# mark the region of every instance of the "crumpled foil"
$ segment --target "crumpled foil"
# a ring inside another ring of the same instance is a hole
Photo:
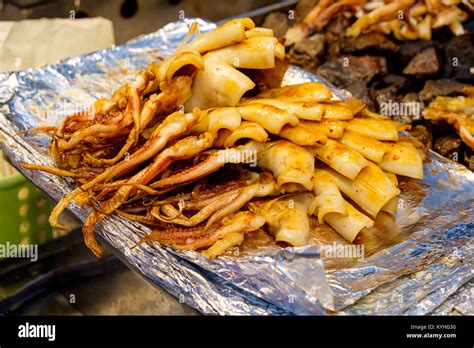
[[[396,222],[392,227],[396,230],[397,242],[376,250],[369,256],[347,265],[329,266],[324,262],[318,245],[283,249],[276,247],[259,248],[238,257],[225,256],[209,261],[196,252],[177,252],[165,246],[141,244],[138,248],[130,249],[149,228],[114,215],[96,225],[97,237],[129,266],[153,284],[162,287],[185,303],[206,314],[266,315],[283,314],[323,314],[334,311],[340,314],[426,314],[432,312],[473,277],[474,173],[430,151],[425,168],[425,178],[414,186],[408,182],[400,197]],[[133,78],[135,71],[145,67],[158,56],[167,56],[173,53],[194,20],[188,19],[168,25],[154,33],[140,37],[124,45],[71,58],[40,69],[0,74],[0,132],[1,148],[15,166],[44,191],[57,201],[75,187],[71,180],[21,168],[20,163],[53,164],[47,153],[48,137],[19,135],[15,132],[46,124],[57,124],[66,115],[79,110],[68,109],[68,105],[84,108],[92,104],[96,98],[109,96],[114,89]],[[325,80],[292,66],[285,76],[284,84]],[[91,209],[71,203],[68,209],[84,222]],[[216,26],[212,23],[197,18],[201,32],[209,31]],[[338,97],[346,98],[348,93],[331,87]]]

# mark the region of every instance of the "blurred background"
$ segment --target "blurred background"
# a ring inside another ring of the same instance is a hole
[[[216,21],[267,5],[277,1],[267,0],[237,0],[231,1],[211,0],[202,1],[198,0],[88,0],[60,0],[56,1],[38,0],[0,0],[0,20],[14,20],[48,18],[69,18],[75,12],[75,18],[96,17],[104,17],[111,20],[113,24],[116,44],[121,44],[141,34],[155,31],[167,23],[178,20],[180,16],[205,18],[211,20]]]

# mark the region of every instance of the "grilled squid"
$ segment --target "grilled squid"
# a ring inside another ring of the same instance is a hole
[[[316,146],[309,148],[316,158],[317,158],[338,172],[350,179],[354,180],[362,169],[368,165],[368,162],[362,155],[348,147],[332,139],[327,139],[325,146]]]
[[[350,204],[346,201],[344,201],[347,213],[346,215],[342,215],[338,213],[330,213],[326,215],[324,221],[328,224],[346,240],[351,243],[353,242],[356,237],[360,232],[364,228],[369,228],[374,225],[374,221],[369,218],[360,212]]]
[[[196,74],[192,88],[192,95],[185,105],[185,109],[189,111],[197,107],[204,109],[215,107],[234,106],[238,104],[244,93],[254,88],[255,84],[248,76],[231,66],[218,60],[206,59],[204,65],[204,69],[200,71]]]
[[[231,45],[237,42],[240,42],[246,39],[246,31],[255,28],[254,22],[249,18],[241,18],[229,21],[210,32],[200,35],[190,43],[187,46],[187,48],[195,50],[202,54],[203,53]]]
[[[215,224],[212,228],[206,230],[202,227],[180,228],[172,227],[168,225],[160,229],[156,229],[141,241],[146,242],[156,241],[163,244],[171,246],[179,250],[191,250],[208,247],[219,241],[224,239],[230,234],[236,233],[243,234],[253,231],[261,227],[265,222],[263,217],[248,211],[244,211],[225,218],[219,224]],[[215,254],[212,248],[209,252],[210,256]]]
[[[196,72],[204,68],[204,62],[202,56],[198,52],[191,50],[184,50],[166,59],[157,67],[156,72],[158,80],[159,82],[173,79],[176,75],[181,74],[192,76]]]
[[[254,122],[242,121],[239,127],[233,131],[228,128],[220,130],[218,136],[214,142],[214,146],[219,147],[231,147],[235,146],[238,142],[244,139],[253,140],[257,142],[264,143],[268,140],[268,134],[263,127]]]
[[[411,143],[405,142],[398,142],[388,146],[389,149],[382,159],[379,164],[380,168],[392,173],[402,175],[413,178],[419,179],[423,179],[423,166],[422,159],[418,151]]]
[[[239,69],[269,69],[275,67],[275,49],[278,41],[277,38],[268,36],[259,36],[246,39],[238,44],[212,51],[205,55],[206,62],[209,62],[213,60],[222,62]]]
[[[263,227],[279,242],[299,247],[308,243],[312,215],[329,225],[349,242],[353,242],[360,231],[373,225],[372,219],[381,211],[395,213],[399,190],[396,174],[421,179],[423,174],[422,160],[415,145],[399,140],[397,123],[367,110],[362,102],[352,99],[345,101],[338,100],[326,85],[315,82],[279,87],[288,65],[284,48],[268,29],[256,28],[251,19],[245,18],[231,21],[202,36],[194,23],[175,53],[160,62],[153,62],[132,81],[115,91],[110,99],[98,99],[92,108],[66,117],[59,126],[40,127],[32,131],[53,133],[49,151],[59,168],[51,168],[41,165],[23,165],[25,167],[71,178],[79,186],[60,200],[50,216],[51,226],[58,227],[58,217],[73,199],[78,204],[89,204],[93,210],[83,225],[84,240],[96,255],[103,255],[103,250],[94,237],[94,225],[114,213],[155,229],[143,241],[157,241],[180,250],[206,249],[204,255],[212,259],[244,241],[245,234]],[[253,91],[256,84],[262,92]]]
[[[327,142],[327,136],[317,130],[307,127],[306,128],[303,124],[299,124],[295,126],[287,125],[283,127],[279,134],[280,137],[287,139],[298,145],[304,146],[325,145]]]
[[[203,68],[197,71],[192,89],[192,96],[185,105],[186,110],[191,110],[196,107],[205,109],[215,107],[236,106],[244,94],[255,87],[255,83],[246,75],[237,69],[271,69],[275,67],[275,58],[284,59],[284,51],[276,38],[265,34],[259,35],[258,30],[246,35],[247,30],[254,29],[255,25],[250,19],[245,18],[232,21],[207,34],[202,35],[186,46],[187,50],[194,50],[201,53],[208,52],[203,57]]]
[[[347,216],[347,209],[345,202],[334,178],[326,171],[319,170],[315,172],[313,182],[314,180],[314,192],[317,196],[315,201],[317,208],[317,215],[319,223],[323,223],[326,214],[333,213],[337,213],[343,216]]]
[[[274,236],[276,242],[284,242],[296,247],[306,245],[309,237],[309,217],[313,212],[315,208],[315,195],[309,192],[305,192],[288,196],[284,198],[272,200],[260,206],[256,205],[251,205],[251,209],[263,217],[269,228],[269,232]]]
[[[268,98],[250,98],[252,99],[247,99],[242,102],[238,105],[260,104],[270,105],[287,111],[291,114],[301,119],[315,121],[319,121],[322,119],[325,108],[324,105],[316,102],[306,102],[288,101],[276,99]]]
[[[288,124],[294,126],[298,124],[299,122],[298,118],[287,111],[270,105],[262,104],[251,104],[238,107],[237,108],[243,120],[255,122],[271,133],[275,134],[279,134],[284,126]]]
[[[343,135],[341,139],[341,143],[354,150],[358,152],[366,158],[377,163],[381,162],[386,152],[388,151],[389,147],[385,144],[373,138],[370,138],[354,132],[350,131],[346,131]]]
[[[326,101],[330,99],[332,95],[329,89],[323,83],[315,82],[309,82],[296,85],[293,85],[272,89],[261,93],[256,97],[261,98],[277,98],[281,100],[297,102],[317,102]]]
[[[374,223],[371,219],[361,213],[343,198],[336,181],[335,177],[325,170],[317,170],[314,176],[314,191],[317,196],[315,202],[316,205],[315,214],[318,218],[319,223],[325,222],[329,225],[346,240],[352,243],[362,229],[372,227]]]
[[[220,108],[210,109],[202,111],[198,109],[193,110],[195,114],[199,115],[199,120],[197,124],[192,127],[191,132],[193,133],[200,133],[208,131],[216,138],[220,130],[227,130],[232,131],[236,130],[240,127],[241,123],[241,118],[239,112],[234,108]]]
[[[360,207],[374,218],[380,210],[394,197],[395,197],[401,192],[393,183],[387,175],[376,165],[370,162],[369,162],[367,166],[359,173],[355,180],[351,180],[330,169],[323,169],[333,177],[339,189]]]

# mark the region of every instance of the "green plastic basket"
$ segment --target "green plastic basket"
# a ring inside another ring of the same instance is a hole
[[[24,177],[20,173],[15,174],[4,178],[0,178],[0,243],[4,245],[7,241],[12,244],[43,244],[49,241],[54,237],[48,219],[51,209],[51,201],[38,189]]]

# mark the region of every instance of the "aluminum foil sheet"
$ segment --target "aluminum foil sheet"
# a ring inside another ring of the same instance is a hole
[[[140,234],[150,232],[146,227],[117,216],[108,217],[96,226],[96,232],[100,240],[128,265],[154,285],[162,287],[185,303],[206,314],[266,315],[281,314],[323,314],[333,311],[343,314],[427,314],[439,307],[445,300],[473,277],[474,174],[465,168],[430,151],[425,168],[425,178],[421,182],[407,181],[402,183],[404,187],[395,222],[380,221],[383,226],[360,238],[370,247],[367,257],[350,262],[323,259],[320,246],[322,236],[329,236],[325,242],[338,239],[329,229],[315,233],[313,240],[320,241],[304,247],[280,249],[272,244],[249,250],[237,256],[228,255],[211,261],[194,252],[177,252],[163,246],[142,244],[132,250],[131,246],[140,240]],[[72,181],[40,172],[25,171],[20,168],[20,163],[53,164],[47,153],[48,138],[40,136],[18,136],[16,132],[44,124],[57,124],[64,116],[92,104],[96,98],[106,97],[126,80],[131,80],[137,70],[145,67],[158,56],[171,55],[186,33],[192,18],[167,25],[155,33],[140,37],[124,45],[67,59],[41,69],[0,74],[0,138],[2,150],[19,169],[41,189],[57,200],[75,187]],[[298,68],[291,67],[284,78],[285,84],[307,81],[325,81]],[[70,211],[83,221],[91,211],[71,202]],[[215,24],[198,19],[201,32],[213,29]],[[348,93],[331,87],[338,97],[346,98]]]

